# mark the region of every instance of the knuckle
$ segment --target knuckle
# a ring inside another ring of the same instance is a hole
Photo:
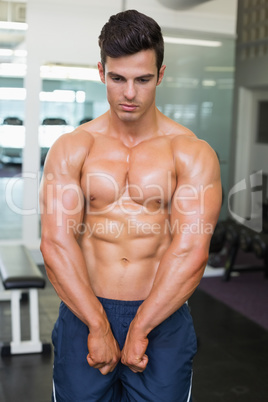
[[[135,366],[137,362],[133,359],[132,358],[128,358],[130,359],[127,359],[127,364],[131,366]]]

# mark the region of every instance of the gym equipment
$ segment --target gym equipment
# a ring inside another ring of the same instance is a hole
[[[255,232],[247,228],[243,228],[240,230],[239,237],[239,248],[246,252],[251,252],[253,251],[252,244],[253,239],[255,235]]]
[[[268,277],[268,234],[262,233],[258,235],[252,230],[234,222],[230,222],[226,227],[226,232],[225,236],[226,240],[229,245],[228,250],[228,257],[225,264],[225,270],[223,278],[226,281],[230,280],[231,274],[233,272],[251,271],[264,270],[265,274],[265,277]],[[235,264],[237,256],[239,250],[249,253],[253,253],[260,259],[264,259],[264,266],[259,265],[255,266],[249,265],[242,265],[240,266]]]
[[[262,234],[255,235],[252,241],[252,248],[254,252],[257,257],[264,260],[264,265],[265,277],[268,278],[268,233],[260,233]]]
[[[239,247],[239,232],[241,229],[241,227],[233,221],[228,221],[227,225],[226,226],[226,232],[225,237],[228,244],[228,256],[225,265],[224,280],[227,281],[230,279],[231,273],[233,271],[234,265]]]
[[[39,327],[38,290],[44,288],[46,283],[44,277],[35,263],[26,247],[22,245],[11,245],[9,246],[0,246],[0,274],[2,279],[3,291],[0,291],[0,300],[11,300],[11,316],[12,338],[10,345],[4,345],[1,349],[1,356],[12,354],[24,354],[33,353],[50,352],[51,344],[42,344],[40,340]],[[20,300],[22,291],[28,290],[29,294],[30,332],[31,333],[30,340],[21,340]]]
[[[209,252],[212,253],[217,253],[221,251],[225,243],[226,237],[226,226],[225,222],[221,221],[219,221],[216,225],[214,232],[211,239],[210,247]]]

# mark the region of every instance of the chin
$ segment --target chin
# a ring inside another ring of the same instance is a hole
[[[136,114],[132,113],[120,113],[118,116],[121,121],[126,122],[134,122],[138,120],[140,116]]]

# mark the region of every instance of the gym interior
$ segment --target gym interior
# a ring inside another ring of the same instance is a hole
[[[268,53],[268,0],[112,0],[15,0],[10,1],[2,0],[0,4],[0,258],[0,342],[1,346],[0,369],[0,402],[47,402],[51,400],[53,355],[51,343],[51,332],[58,314],[59,299],[47,278],[40,250],[40,212],[38,202],[38,190],[46,154],[56,138],[85,122],[95,118],[107,110],[106,90],[98,75],[99,50],[97,40],[101,28],[111,15],[127,9],[136,9],[154,18],[162,26],[165,42],[165,63],[167,67],[163,81],[157,89],[156,105],[164,114],[190,129],[200,138],[208,142],[217,153],[220,162],[223,196],[219,220],[212,238],[208,264],[200,284],[189,300],[198,342],[198,352],[194,361],[193,402],[263,402],[267,400],[268,318]],[[17,277],[13,279],[8,266],[17,265]],[[30,279],[23,279],[23,269],[30,273]]]

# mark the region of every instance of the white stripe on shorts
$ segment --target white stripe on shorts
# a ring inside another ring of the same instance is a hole
[[[189,392],[187,400],[187,402],[189,402],[191,397],[192,383],[193,372],[192,370],[190,384]]]
[[[57,402],[56,399],[55,385],[54,380],[53,381],[53,394],[54,402]]]

